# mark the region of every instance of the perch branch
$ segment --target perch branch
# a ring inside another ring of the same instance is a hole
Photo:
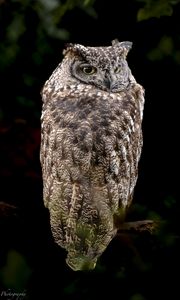
[[[161,222],[150,220],[144,220],[140,221],[128,222],[122,223],[121,227],[118,231],[118,234],[121,234],[123,232],[142,232],[147,231],[151,233],[152,233],[158,228],[160,224],[159,223]]]

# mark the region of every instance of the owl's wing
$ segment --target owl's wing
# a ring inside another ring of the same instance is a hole
[[[57,240],[63,239],[67,242],[70,237],[70,235],[73,236],[73,231],[77,227],[72,225],[75,224],[80,216],[85,219],[87,210],[90,205],[90,198],[89,179],[87,174],[91,164],[92,148],[92,140],[93,138],[89,123],[86,119],[86,114],[83,109],[80,108],[81,103],[77,103],[78,99],[72,95],[70,96],[54,98],[44,104],[42,115],[42,131],[41,146],[41,160],[44,186],[43,189],[45,206],[49,208],[51,212],[51,221],[53,224],[53,230],[57,236]],[[69,233],[67,228],[71,228],[71,234]]]
[[[144,99],[144,92],[141,86],[136,85],[134,90],[123,93],[115,98],[114,101],[110,102],[108,123],[107,128],[102,136],[104,147],[104,167],[105,165],[104,171],[107,184],[108,193],[108,197],[111,201],[112,211],[120,214],[121,215],[131,203],[138,175],[138,167],[142,146],[142,132],[141,128]]]

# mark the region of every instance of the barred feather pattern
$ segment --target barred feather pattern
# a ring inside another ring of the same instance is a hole
[[[131,202],[138,175],[138,163],[140,158],[142,146],[142,131],[141,127],[144,103],[144,91],[141,85],[137,84],[135,80],[129,84],[127,88],[117,93],[97,89],[92,85],[76,82],[58,83],[58,75],[57,70],[46,83],[42,91],[43,105],[41,123],[41,149],[40,156],[42,167],[44,204],[49,209],[52,234],[56,243],[67,250],[67,263],[74,270],[93,269],[98,258],[103,252],[116,234],[118,228],[115,221],[116,218],[123,219],[126,211]]]

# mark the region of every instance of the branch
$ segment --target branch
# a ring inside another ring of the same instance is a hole
[[[10,217],[16,215],[16,212],[17,208],[13,205],[3,202],[0,202],[0,217]]]
[[[160,221],[146,220],[141,220],[143,221],[126,222],[121,224],[121,229],[120,227],[117,234],[120,234],[124,232],[142,232],[147,231],[151,233],[152,233],[156,230],[157,230],[160,224]]]

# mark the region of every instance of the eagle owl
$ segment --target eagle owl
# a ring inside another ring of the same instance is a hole
[[[144,89],[136,81],[132,74],[127,62],[126,57],[133,43],[127,41],[121,42],[115,39],[109,47],[91,47],[78,44],[69,44],[63,53],[64,58],[44,85],[42,92],[43,105],[41,122],[42,126],[41,149],[40,155],[43,178],[43,191],[44,203],[50,213],[50,221],[52,234],[56,243],[67,250],[67,264],[74,270],[94,269],[98,258],[103,252],[116,234],[119,225],[122,221],[127,209],[131,202],[138,175],[138,163],[140,158],[142,145],[142,132],[141,127],[144,102]]]

